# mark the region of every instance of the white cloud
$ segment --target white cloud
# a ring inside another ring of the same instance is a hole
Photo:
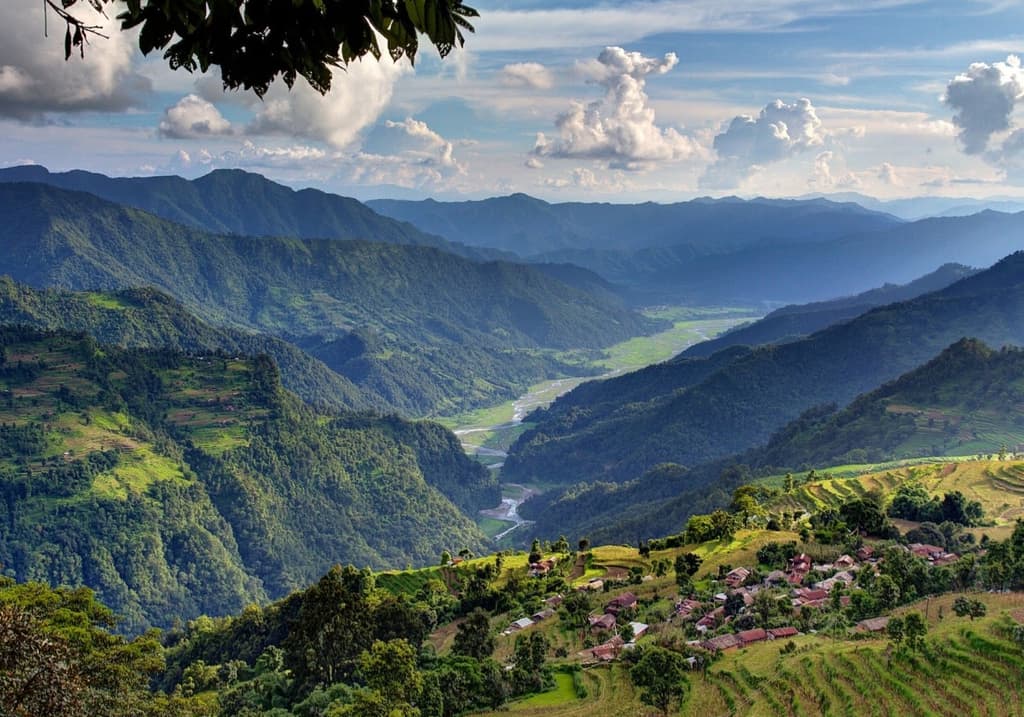
[[[783,160],[797,153],[823,145],[827,135],[810,100],[803,98],[790,105],[777,99],[764,107],[756,118],[749,115],[740,115],[733,118],[725,130],[714,138],[713,145],[718,158],[701,179],[702,186],[721,188],[736,185],[747,174],[757,171],[765,165]]]
[[[138,103],[141,96],[150,90],[150,82],[133,71],[134,33],[121,31],[113,13],[106,18],[91,8],[88,3],[77,3],[74,9],[75,14],[90,25],[100,26],[109,39],[95,38],[85,48],[85,58],[78,57],[77,47],[70,60],[65,61],[63,38],[65,27],[51,10],[48,19],[49,38],[43,35],[44,23],[43,4],[35,0],[5,0],[0,41],[0,115],[23,120],[37,120],[48,113],[87,111],[121,111]]]
[[[1019,57],[1010,54],[1006,61],[990,64],[979,62],[971,64],[966,72],[958,75],[949,82],[941,101],[955,111],[953,122],[958,130],[958,138],[966,154],[980,154],[985,151],[992,136],[1009,130],[1012,125],[1012,114],[1016,103],[1024,97],[1024,75]]]
[[[544,167],[544,163],[537,158],[532,156],[525,159],[524,166],[530,169],[541,169]]]
[[[878,167],[877,178],[884,184],[894,186],[901,186],[903,183],[894,165],[888,162],[884,162]]]
[[[810,186],[823,191],[834,189],[853,189],[861,186],[862,182],[855,173],[847,171],[836,171],[834,164],[842,166],[840,158],[832,151],[828,150],[816,154],[812,178],[808,182]]]
[[[197,138],[231,134],[233,130],[230,122],[222,116],[218,109],[211,103],[194,94],[189,94],[181,99],[173,106],[166,109],[163,120],[159,124],[158,131],[161,136],[178,139]]]
[[[655,123],[655,114],[644,91],[647,75],[668,73],[679,61],[673,52],[660,59],[646,57],[636,52],[628,52],[619,47],[606,47],[595,60],[578,65],[578,71],[606,89],[604,97],[587,105],[577,102],[572,103],[569,110],[557,117],[558,138],[551,139],[539,132],[533,151],[535,155],[562,158],[589,158],[607,160],[617,166],[633,168],[648,162],[689,158],[699,152],[699,147],[692,139],[681,134],[674,128],[660,128]]]
[[[407,62],[394,63],[385,57],[379,62],[372,59],[350,63],[345,70],[339,70],[334,73],[331,91],[322,97],[303,80],[298,80],[290,91],[280,80],[273,85],[261,104],[256,105],[257,115],[245,130],[250,135],[284,135],[322,141],[335,148],[343,148],[351,144],[365,128],[374,123],[391,100],[395,82],[402,74],[411,71]]]
[[[535,89],[550,89],[554,84],[554,78],[551,72],[542,64],[535,62],[523,62],[505,65],[500,74],[500,80],[503,85],[510,87],[523,87]]]

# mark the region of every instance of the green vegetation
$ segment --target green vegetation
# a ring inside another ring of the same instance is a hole
[[[221,615],[303,586],[340,558],[377,568],[406,563],[433,563],[443,548],[479,550],[485,537],[455,505],[470,513],[498,502],[498,485],[488,472],[465,456],[454,436],[438,425],[359,415],[321,417],[279,386],[277,369],[269,359],[119,349],[99,345],[82,335],[9,328],[0,330],[0,490],[0,565],[15,579],[90,587],[125,618],[122,628],[133,631],[203,614]]]
[[[530,417],[537,425],[522,435],[512,449],[503,470],[504,479],[527,483],[536,478],[572,485],[580,481],[633,479],[661,462],[693,466],[743,451],[768,440],[777,431],[811,407],[828,403],[844,404],[931,359],[963,336],[973,336],[992,345],[1023,344],[1024,335],[1012,317],[1024,309],[1024,255],[1018,252],[991,268],[944,289],[909,301],[875,309],[848,322],[835,325],[801,341],[749,350],[730,348],[707,359],[681,359],[596,384],[585,385]],[[990,435],[1006,437],[997,429]]]
[[[58,286],[75,289],[152,287],[170,294],[201,318],[214,324],[284,336],[358,386],[372,404],[392,407],[412,416],[450,414],[515,396],[540,379],[578,372],[555,358],[553,353],[570,349],[596,349],[660,328],[660,323],[634,313],[608,292],[596,293],[570,285],[528,266],[501,262],[476,262],[430,247],[351,240],[266,238],[212,235],[86,195],[34,184],[0,185],[0,204],[7,218],[2,235],[8,250],[0,259],[0,272],[33,286]]]
[[[58,289],[35,289],[0,275],[0,324],[21,324],[41,329],[85,332],[101,343],[134,348],[168,349],[190,353],[222,352],[234,355],[266,354],[272,357],[281,369],[283,385],[312,405],[331,410],[376,408],[385,408],[386,404],[363,394],[353,383],[291,344],[274,337],[226,328],[215,328],[197,318],[178,301],[154,289],[130,289],[114,292],[75,292]]]

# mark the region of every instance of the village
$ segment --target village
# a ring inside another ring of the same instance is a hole
[[[848,608],[866,580],[857,578],[862,571],[869,571],[874,578],[883,559],[871,545],[863,545],[852,554],[843,554],[830,562],[815,562],[803,551],[787,559],[785,568],[762,573],[757,568],[720,566],[718,573],[709,580],[712,589],[675,596],[673,611],[659,624],[648,624],[637,619],[643,605],[633,590],[615,591],[630,584],[626,581],[595,577],[575,586],[576,593],[609,595],[600,608],[590,611],[580,632],[585,648],[574,655],[583,667],[616,661],[624,651],[635,650],[638,640],[660,629],[681,628],[689,638],[685,644],[715,654],[765,641],[786,640],[806,632],[816,632],[813,611]],[[501,632],[505,636],[521,633],[558,616],[567,596],[561,593],[546,596],[543,609],[514,621]],[[959,556],[935,545],[915,543],[896,547],[934,567],[950,566]],[[885,630],[890,619],[884,615],[863,618],[851,626],[853,633],[877,633]],[[554,557],[528,564],[527,575],[535,579],[547,576],[556,569],[558,559]],[[691,656],[686,659],[692,670],[702,666],[701,657]],[[639,583],[655,580],[653,575],[639,576]]]

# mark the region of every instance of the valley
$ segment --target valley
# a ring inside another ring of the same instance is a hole
[[[672,328],[649,336],[636,337],[609,347],[600,358],[592,360],[592,366],[605,370],[601,375],[553,379],[536,385],[516,400],[451,418],[442,418],[439,422],[451,428],[469,454],[499,475],[510,446],[528,427],[523,420],[535,409],[544,408],[585,381],[603,380],[670,359],[697,343],[709,340],[738,325],[760,318],[748,309],[665,307],[644,312],[651,318],[672,321]],[[521,525],[528,524],[514,512],[519,503],[551,487],[542,480],[531,482],[529,489],[515,483],[504,486],[502,507],[481,511],[483,519],[479,521],[481,529],[495,541],[502,541]]]

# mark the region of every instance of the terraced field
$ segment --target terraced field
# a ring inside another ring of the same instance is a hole
[[[954,490],[961,491],[967,498],[981,502],[986,516],[998,526],[1005,526],[1024,516],[1024,463],[1017,461],[982,460],[919,464],[847,477],[826,478],[798,486],[792,493],[779,496],[770,503],[769,509],[776,512],[793,512],[814,511],[829,507],[836,507],[846,501],[873,492],[888,496],[901,484],[910,480],[916,480],[932,495],[940,496]],[[995,537],[996,533],[989,531],[990,536]]]
[[[907,607],[925,614],[930,625],[925,649],[919,653],[894,654],[887,639],[880,637],[835,639],[821,635],[800,635],[793,640],[796,650],[782,655],[779,643],[762,642],[745,649],[727,651],[704,675],[696,672],[688,678],[688,697],[676,714],[708,716],[747,715],[754,717],[826,716],[847,717],[935,716],[1024,717],[1024,651],[1008,638],[1013,618],[1024,619],[1024,593],[971,595],[987,604],[990,616],[976,621],[955,617],[952,610],[953,594]],[[622,662],[583,670],[581,677],[587,696],[571,699],[564,684],[556,691],[480,715],[510,714],[551,717],[639,716],[657,713],[641,703]]]

